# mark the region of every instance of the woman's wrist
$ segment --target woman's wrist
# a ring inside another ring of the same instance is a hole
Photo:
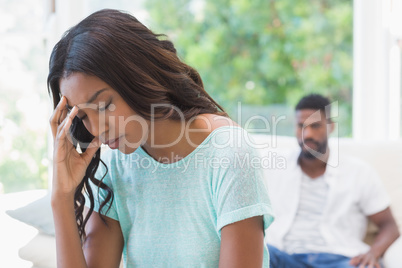
[[[73,200],[74,198],[76,187],[71,181],[72,179],[66,175],[61,175],[57,173],[57,169],[55,167],[54,170],[53,175],[52,196],[52,200],[55,199],[67,200],[71,199]]]
[[[69,193],[69,194],[58,191],[52,190],[51,200],[51,204],[52,208],[56,208],[63,206],[73,206],[74,204],[74,193]]]

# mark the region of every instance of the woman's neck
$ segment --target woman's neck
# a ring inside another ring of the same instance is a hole
[[[220,116],[213,114],[203,114],[187,121],[171,120],[167,120],[151,122],[148,137],[142,148],[152,157],[157,161],[165,163],[173,163],[187,156],[201,144],[208,136],[212,131],[221,126],[233,125],[238,126],[236,123],[229,118]]]

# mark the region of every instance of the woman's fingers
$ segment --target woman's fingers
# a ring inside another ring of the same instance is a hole
[[[63,121],[59,126],[57,130],[57,134],[55,140],[55,147],[54,149],[58,151],[59,157],[61,157],[61,159],[64,159],[65,154],[69,152],[75,151],[74,146],[71,140],[70,132],[70,128],[72,123],[72,120],[76,115],[79,109],[75,106],[72,110],[66,117]]]
[[[69,114],[67,114],[67,115],[63,121],[59,126],[57,132],[58,132],[57,137],[59,140],[63,140],[68,136],[71,125],[74,118],[77,115],[78,111],[78,107],[76,106],[75,105]]]
[[[62,122],[67,113],[66,100],[67,99],[63,96],[56,107],[49,121],[50,121],[51,128],[53,136],[53,138],[55,138],[57,133],[57,130],[59,126]]]
[[[81,154],[81,156],[87,165],[89,165],[94,155],[99,148],[101,143],[98,137],[95,137],[91,142],[84,153]]]

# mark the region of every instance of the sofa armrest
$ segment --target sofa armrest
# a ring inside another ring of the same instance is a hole
[[[400,268],[402,264],[402,237],[399,237],[387,250],[384,255],[383,259],[384,267],[387,268]]]

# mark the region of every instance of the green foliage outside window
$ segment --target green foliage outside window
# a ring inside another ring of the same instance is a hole
[[[352,71],[353,23],[352,2],[344,0],[318,1],[270,0],[225,0],[146,0],[146,6],[152,20],[151,28],[156,32],[165,33],[175,43],[179,56],[186,62],[197,69],[203,78],[206,90],[236,118],[236,109],[240,101],[244,112],[256,113],[259,107],[260,114],[280,116],[277,112],[292,118],[292,108],[303,95],[314,92],[324,94],[339,104],[339,117],[334,119],[339,123],[339,136],[351,136]],[[292,126],[288,119],[286,129],[276,134],[292,135]]]

